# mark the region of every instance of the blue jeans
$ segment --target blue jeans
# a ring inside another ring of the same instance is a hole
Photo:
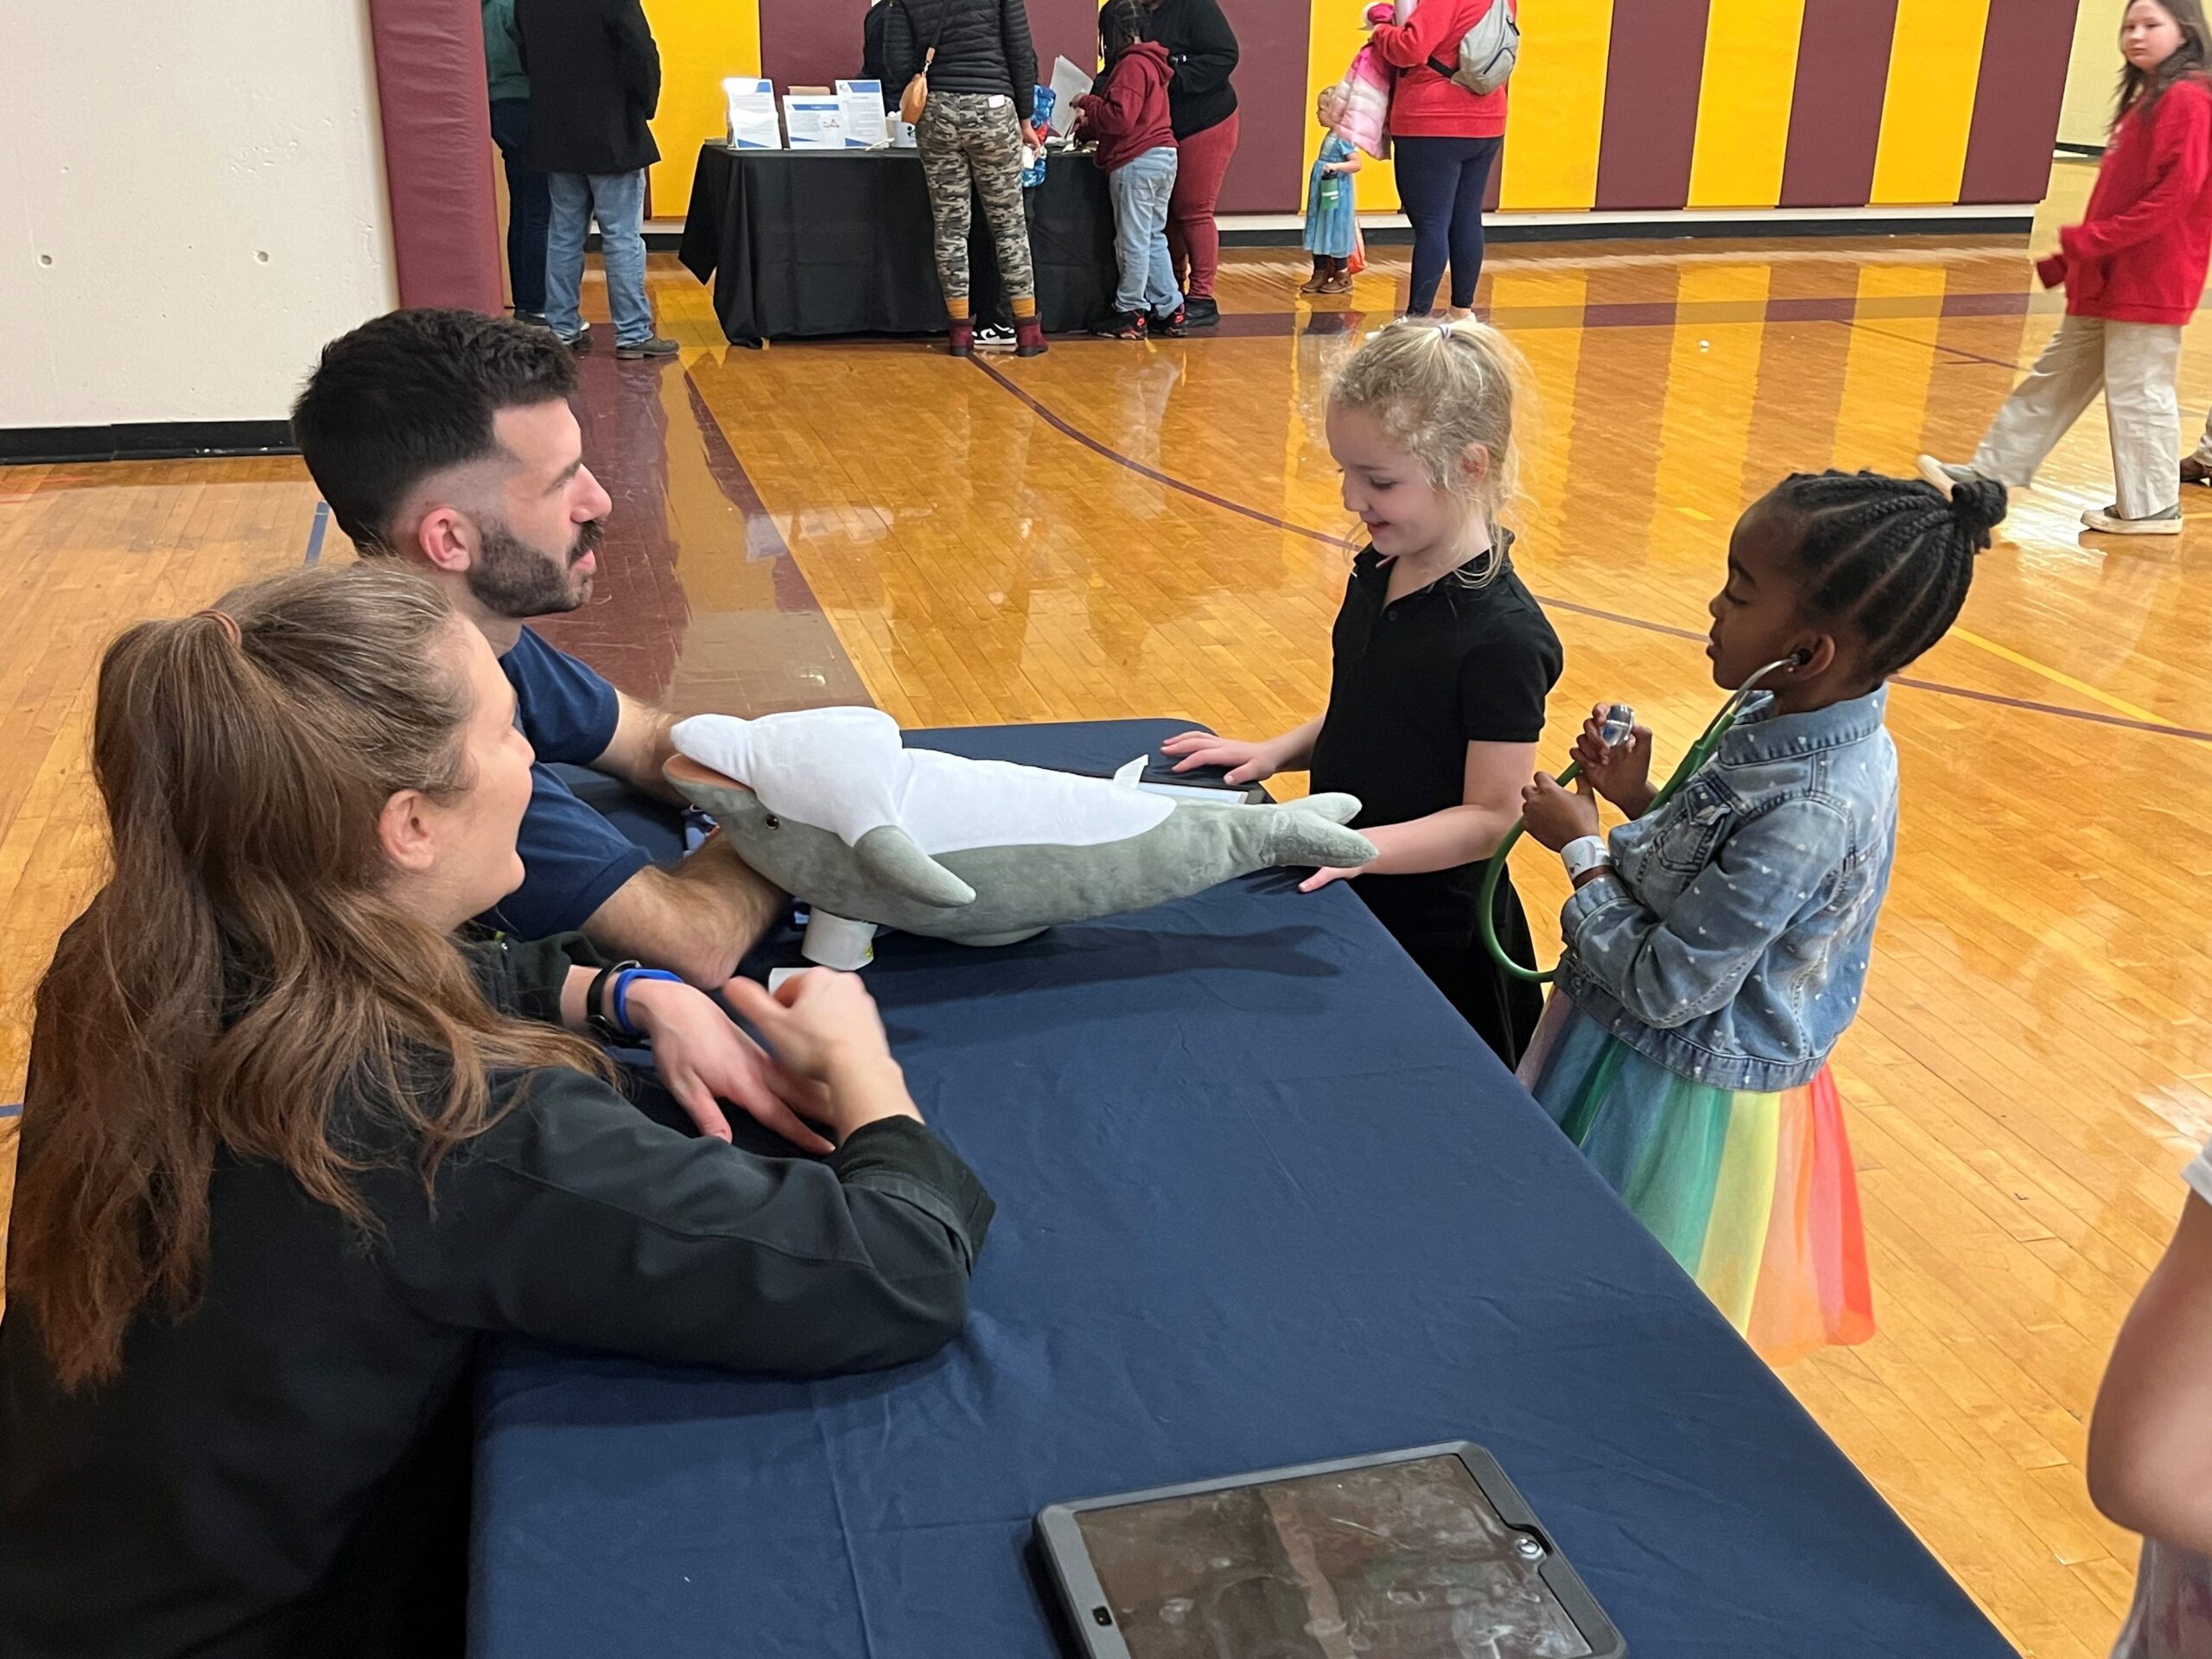
[[[1109,173],[1109,183],[1116,223],[1116,249],[1121,277],[1115,308],[1122,314],[1147,312],[1165,319],[1181,308],[1184,298],[1175,283],[1166,231],[1169,204],[1177,176],[1178,150],[1173,146],[1160,146],[1141,155]]]
[[[1472,305],[1485,250],[1483,212],[1490,175],[1503,139],[1414,136],[1394,138],[1392,146],[1401,202],[1414,227],[1414,243],[1408,314],[1425,315],[1430,311],[1448,256],[1451,271],[1451,304],[1464,310]]]
[[[530,104],[528,99],[501,99],[490,103],[491,130],[503,158],[510,207],[506,248],[512,302],[517,312],[542,315],[546,308],[545,278],[550,205],[546,176],[530,168]]]
[[[587,231],[594,217],[599,223],[610,307],[619,346],[639,343],[653,336],[653,316],[645,295],[645,251],[641,230],[645,175],[642,170],[620,175],[591,175],[557,173],[547,175],[551,219],[548,236],[546,317],[555,333],[571,340],[582,330],[580,300]]]

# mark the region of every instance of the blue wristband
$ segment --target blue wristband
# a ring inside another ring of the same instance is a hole
[[[613,1023],[625,1034],[634,1039],[644,1036],[633,1025],[627,1015],[626,995],[629,986],[634,982],[641,980],[655,980],[682,983],[680,976],[666,970],[632,969],[620,972],[613,981],[611,999]]]

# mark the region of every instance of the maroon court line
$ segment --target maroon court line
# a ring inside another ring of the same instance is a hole
[[[976,367],[1059,433],[1112,463],[1189,497],[1274,529],[1351,551],[1351,543],[1218,495],[1138,461],[1077,428],[980,355],[970,359]],[[1897,677],[1893,683],[1910,688],[2005,708],[2212,744],[2212,733],[1910,677]],[[1642,631],[1700,643],[1707,637],[1697,632],[1539,593],[1535,597],[1548,607]]]

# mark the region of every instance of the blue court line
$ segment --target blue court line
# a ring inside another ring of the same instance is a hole
[[[22,1115],[22,1105],[19,1103],[0,1106],[0,1121]]]
[[[304,564],[312,567],[318,563],[329,519],[329,507],[327,501],[317,500],[305,551]]]

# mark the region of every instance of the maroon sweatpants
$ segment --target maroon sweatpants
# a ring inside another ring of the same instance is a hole
[[[1233,111],[1225,121],[1179,140],[1178,173],[1170,201],[1166,234],[1177,283],[1188,297],[1212,297],[1219,261],[1219,235],[1214,215],[1224,175],[1237,145],[1240,114]]]

